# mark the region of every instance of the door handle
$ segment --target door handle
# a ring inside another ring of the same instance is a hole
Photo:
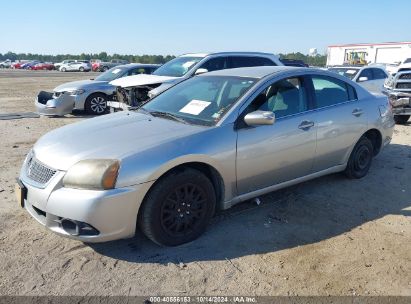
[[[356,116],[357,117],[361,116],[363,113],[362,109],[357,108],[352,111],[352,115]]]
[[[300,129],[305,130],[309,129],[314,126],[314,122],[312,121],[304,121],[297,127]]]

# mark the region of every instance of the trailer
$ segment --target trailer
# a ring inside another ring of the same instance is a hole
[[[376,63],[377,64],[398,64],[407,58],[411,58],[411,42],[387,42],[385,43],[370,43],[352,44],[334,45],[328,46],[327,53],[327,66],[352,65],[363,65]]]

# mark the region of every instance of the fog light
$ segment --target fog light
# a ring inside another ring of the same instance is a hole
[[[77,236],[78,234],[79,236],[79,228],[76,222],[69,219],[64,219],[61,221],[61,225],[62,227],[68,234]]]
[[[69,219],[65,218],[61,220],[61,226],[65,232],[73,236],[89,236],[98,235],[99,231],[90,225],[86,223]]]

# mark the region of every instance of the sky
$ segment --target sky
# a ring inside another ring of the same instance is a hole
[[[300,52],[307,54],[310,48],[317,48],[319,53],[325,53],[327,45],[363,42],[367,43],[407,41],[411,41],[411,0],[291,0],[287,1],[265,0],[88,0],[18,0],[8,1],[0,0],[0,54],[9,51],[18,53],[63,54],[98,53],[104,51],[110,54],[141,54],[175,55],[192,52],[237,51],[260,51],[274,53]]]

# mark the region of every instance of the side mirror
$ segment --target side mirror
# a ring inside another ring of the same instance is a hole
[[[208,70],[204,68],[200,68],[196,70],[194,74],[195,75],[204,74],[202,73],[207,73],[208,71]]]
[[[262,111],[258,110],[258,111],[251,112],[244,116],[244,122],[249,126],[270,125],[274,124],[275,120],[275,115],[273,112],[269,111]]]
[[[358,80],[358,82],[361,82],[368,81],[368,77],[360,77]]]

